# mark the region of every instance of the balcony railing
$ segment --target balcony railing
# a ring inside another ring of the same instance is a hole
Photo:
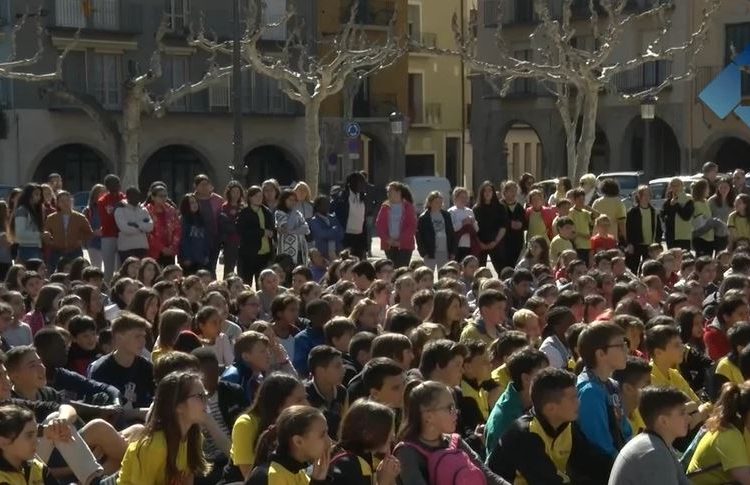
[[[424,123],[430,126],[440,126],[442,123],[442,104],[440,103],[433,102],[425,104],[425,110]]]
[[[420,46],[427,48],[433,48],[437,47],[437,34],[435,33],[420,32],[410,38],[412,43],[419,43]]]
[[[626,93],[632,93],[642,91],[660,85],[666,78],[672,74],[672,61],[661,60],[659,61],[652,61],[627,71],[617,74],[614,78],[614,85],[619,92]]]
[[[534,10],[534,0],[505,0],[503,12],[500,12],[500,0],[483,0],[484,24],[486,28],[496,27],[500,19],[504,25],[523,24],[533,24],[539,22],[540,18]],[[639,13],[662,4],[672,4],[675,0],[629,0],[624,10],[625,13]],[[589,0],[574,0],[571,8],[571,12],[574,19],[590,18],[591,13],[589,6]],[[546,0],[552,19],[558,19],[562,17],[562,2],[558,0]],[[601,15],[606,15],[605,10],[600,7],[596,11]]]
[[[390,22],[395,12],[395,2],[391,0],[347,0],[342,2],[340,17],[341,23],[348,23],[351,17],[351,11],[352,5],[356,2],[358,6],[355,18],[355,23],[360,25],[381,26],[387,26]]]
[[[695,87],[695,98],[697,99],[700,94],[726,67],[718,64],[713,66],[703,66],[696,68],[696,74],[694,79]]]
[[[54,0],[51,4],[54,10],[53,20],[54,26],[59,27],[105,31],[116,31],[137,33],[142,31],[143,18],[141,5],[127,0],[91,0],[85,4],[79,0]]]

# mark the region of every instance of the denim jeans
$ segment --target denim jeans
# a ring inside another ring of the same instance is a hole
[[[117,237],[102,237],[101,242],[101,251],[103,264],[104,268],[105,282],[109,283],[117,266]]]

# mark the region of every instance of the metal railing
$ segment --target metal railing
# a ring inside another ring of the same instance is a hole
[[[347,0],[342,2],[341,6],[340,19],[341,23],[347,23],[351,17],[351,11],[352,5],[356,2],[358,6],[355,18],[355,23],[360,25],[383,26],[387,26],[391,20],[395,12],[395,2],[391,0]]]
[[[431,126],[440,126],[442,123],[442,104],[437,102],[430,102],[425,105],[425,111],[424,124]]]
[[[725,66],[717,65],[711,66],[703,66],[696,68],[696,72],[694,80],[695,90],[695,98],[697,99],[701,92],[724,70]]]
[[[55,12],[52,16],[54,26],[61,27],[106,31],[141,32],[143,22],[142,5],[126,0],[89,0],[85,3],[78,0],[55,0],[49,3]]]
[[[660,85],[666,78],[672,74],[672,61],[664,60],[648,62],[635,68],[618,74],[614,77],[613,82],[618,91],[624,93],[630,93],[637,92]]]

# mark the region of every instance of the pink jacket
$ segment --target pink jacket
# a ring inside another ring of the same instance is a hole
[[[417,219],[415,207],[412,203],[404,201],[399,240],[400,244],[399,249],[412,251],[416,248],[415,236],[417,229]],[[388,201],[382,204],[376,219],[376,232],[381,242],[381,248],[383,251],[390,249],[389,240],[389,220],[391,207]]]

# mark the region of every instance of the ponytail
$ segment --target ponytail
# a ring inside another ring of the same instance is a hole
[[[266,463],[270,461],[271,454],[276,450],[278,444],[277,442],[278,438],[277,425],[273,424],[264,431],[262,433],[258,439],[256,450],[256,464]]]
[[[317,420],[321,420],[325,423],[325,418],[321,411],[315,408],[308,406],[291,406],[280,413],[275,425],[271,426],[265,431],[260,436],[256,450],[256,464],[261,464],[270,462],[272,453],[277,453],[283,456],[287,456],[291,455],[290,443],[293,436],[304,435],[309,431],[311,425]]]
[[[750,412],[750,383],[735,384],[728,382],[723,385],[721,394],[718,400],[710,418],[706,421],[706,427],[711,431],[715,431],[733,426],[740,430],[744,429],[745,416]]]

